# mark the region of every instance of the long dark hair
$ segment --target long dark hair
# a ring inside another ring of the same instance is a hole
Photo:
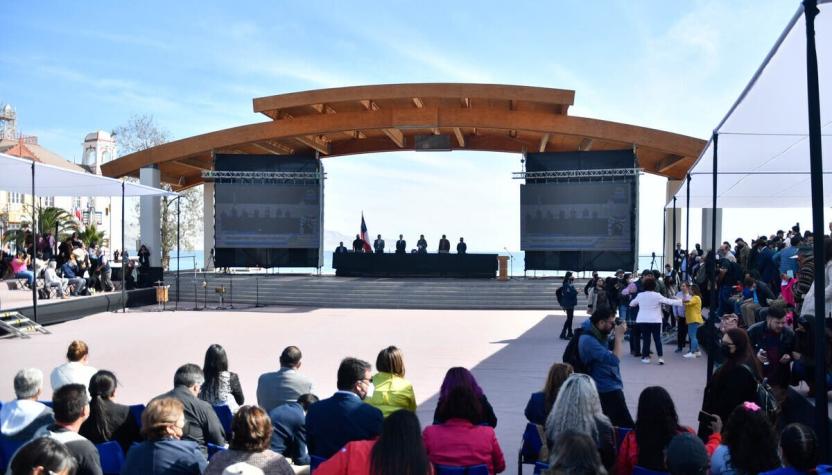
[[[222,346],[218,344],[212,344],[206,351],[203,369],[203,374],[205,379],[204,386],[211,388],[216,388],[219,384],[219,375],[223,372],[228,370],[228,358],[226,352]]]
[[[635,434],[638,447],[638,465],[657,471],[665,471],[664,451],[672,438],[684,429],[679,426],[678,417],[673,400],[667,391],[659,386],[652,386],[643,390],[639,398],[637,418],[635,426]]]
[[[738,473],[758,473],[768,471],[780,467],[780,460],[777,454],[777,436],[765,413],[761,409],[752,410],[740,405],[732,412],[725,425],[723,432],[723,444],[729,448],[731,464]]]
[[[560,388],[569,376],[573,374],[573,369],[571,365],[567,363],[554,363],[549,370],[546,382],[543,390],[544,398],[545,414],[548,415],[552,408],[559,392]]]
[[[399,410],[394,412],[388,417],[384,421],[381,435],[373,447],[371,453],[371,460],[370,475],[427,475],[431,473],[431,467],[422,437],[419,421],[415,414],[406,410]]]
[[[105,407],[105,401],[109,401],[114,394],[118,383],[116,376],[113,372],[105,370],[99,370],[90,378],[88,390],[90,395],[90,417],[94,422],[97,430],[104,440],[109,440],[115,428],[110,427]]]
[[[731,328],[726,333],[735,346],[735,351],[730,358],[726,358],[723,364],[714,376],[718,377],[737,367],[744,365],[751,369],[759,380],[761,376],[762,372],[758,361],[753,353],[752,345],[749,337],[747,333],[744,329],[736,328]]]
[[[480,401],[469,386],[456,386],[450,393],[438,406],[438,410],[439,420],[446,421],[452,419],[463,419],[475,424],[479,424],[482,420],[483,411]]]

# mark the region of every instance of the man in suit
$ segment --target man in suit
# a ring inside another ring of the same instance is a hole
[[[290,402],[274,408],[269,414],[273,427],[271,442],[271,449],[291,459],[294,464],[299,466],[311,464],[307,446],[307,439],[305,421],[305,415],[311,405],[319,401],[318,397],[311,393],[300,396],[297,401]]]
[[[258,380],[257,393],[257,404],[267,412],[283,404],[296,401],[302,394],[312,393],[312,382],[298,371],[301,366],[302,352],[295,346],[289,346],[283,350],[279,359],[281,368],[276,372],[271,372],[261,375]]]
[[[380,234],[379,234],[374,242],[374,252],[377,254],[383,254],[384,252],[385,243]]]
[[[396,254],[405,254],[406,252],[406,242],[403,238],[403,235],[400,234],[399,239],[396,243]]]
[[[443,233],[442,237],[439,242],[438,253],[443,254],[445,254],[449,253],[450,249],[450,243],[448,239],[446,237]]]
[[[457,253],[460,254],[466,254],[467,250],[467,245],[464,241],[464,238],[460,237],[460,240],[457,246]]]
[[[417,242],[417,248],[419,253],[426,253],[427,251],[427,242],[423,234],[422,234]]]
[[[344,254],[348,252],[347,248],[343,245],[343,242],[339,242],[339,246],[336,248],[335,253],[338,254]]]
[[[338,391],[331,397],[313,404],[306,415],[307,442],[310,454],[328,459],[350,441],[374,439],[380,435],[383,422],[383,416],[380,410],[363,402],[367,396],[371,384],[371,365],[365,361],[347,356],[341,363],[338,370],[337,385]]]
[[[164,394],[158,396],[153,399],[172,398],[179,400],[184,405],[184,415],[186,424],[183,433],[182,439],[194,441],[199,445],[202,452],[207,456],[207,443],[225,446],[225,436],[223,427],[211,404],[197,398],[204,380],[202,369],[197,364],[185,364],[177,369],[174,378],[174,389]]]
[[[354,241],[353,242],[353,252],[358,253],[362,253],[363,251],[363,245],[364,243],[360,236],[361,235],[356,235],[356,237]]]

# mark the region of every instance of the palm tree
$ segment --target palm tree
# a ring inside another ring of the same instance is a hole
[[[105,231],[99,231],[94,223],[91,223],[82,231],[78,233],[78,238],[88,247],[94,242],[101,244],[106,236]]]
[[[37,207],[37,230],[38,234],[55,233],[56,241],[68,234],[78,231],[78,225],[75,219],[70,213],[63,209],[55,207]],[[21,222],[21,228],[7,231],[3,238],[3,242],[14,242],[20,248],[22,248],[25,233],[31,230],[31,205],[26,205],[24,213],[25,218]]]

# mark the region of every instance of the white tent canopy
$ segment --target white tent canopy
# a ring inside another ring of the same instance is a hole
[[[726,116],[714,130],[718,137],[718,152],[717,207],[722,208],[811,208],[806,63],[806,35],[804,11],[802,4],[762,65]],[[832,91],[828,87],[832,82],[832,0],[818,0],[819,13],[815,20],[820,96],[825,202],[832,201]],[[690,208],[712,208],[714,143],[711,139],[690,172]],[[683,185],[676,194],[678,207],[686,207],[687,186]]]
[[[89,173],[80,172],[46,164],[34,162],[35,172],[35,195],[39,197],[91,196],[106,197],[113,197],[122,196],[122,181]],[[16,157],[6,154],[0,153],[0,190],[32,195],[32,160]],[[129,182],[124,182],[124,196],[177,196],[174,192]]]

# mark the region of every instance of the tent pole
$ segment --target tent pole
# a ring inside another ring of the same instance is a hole
[[[806,28],[806,51],[808,116],[810,153],[811,189],[814,241],[813,246],[815,267],[814,272],[815,304],[815,322],[814,326],[815,346],[815,355],[826,355],[825,294],[817,289],[825,289],[825,264],[828,258],[824,253],[824,213],[823,172],[817,51],[815,41],[815,18],[818,13],[817,0],[803,0]],[[819,425],[818,436],[822,462],[829,462],[829,426],[826,384],[826,358],[819,357],[815,366],[815,419]]]
[[[177,220],[177,252],[176,256],[177,260],[176,279],[176,300],[175,309],[178,310],[178,306],[180,294],[180,268],[181,264],[180,257],[180,201],[181,195],[176,197],[177,209],[176,207]]]
[[[126,293],[125,289],[126,281],[126,274],[128,267],[129,259],[125,258],[126,254],[125,243],[125,182],[122,178],[121,209],[121,250],[122,264],[121,268],[122,270],[121,275],[122,279],[121,291],[122,309],[122,313],[126,313]]]
[[[711,275],[708,276],[711,286],[711,298],[709,316],[706,325],[710,326],[709,330],[714,330],[718,306],[718,300],[719,294],[717,290],[716,249],[717,192],[718,164],[718,134],[715,130],[712,137],[713,145],[712,195],[712,223],[711,252],[713,252],[713,256],[710,263],[705,263],[711,265]],[[709,351],[707,362],[707,372],[706,381],[710,381],[714,370],[714,360],[713,355]]]
[[[673,197],[673,202],[672,235],[672,244],[671,248],[673,253],[675,254],[675,248],[677,240],[677,219],[676,215],[677,207],[677,199],[675,195]],[[671,262],[673,270],[677,271],[677,277],[679,269],[676,268],[675,255]]]
[[[689,277],[690,263],[688,258],[689,248],[690,215],[690,190],[691,176],[688,172],[686,179],[686,229],[685,252],[685,281],[687,282]]]
[[[665,258],[664,254],[666,254],[664,247],[666,246],[667,225],[666,214],[666,207],[662,209],[663,236],[662,234],[662,238],[663,248],[662,255],[663,253],[661,267],[664,268]]]
[[[37,208],[35,184],[35,161],[33,158],[31,168],[32,200],[32,265],[34,277],[32,288],[33,314],[33,319],[36,324],[38,321],[37,308],[38,304],[37,299],[37,245]]]

